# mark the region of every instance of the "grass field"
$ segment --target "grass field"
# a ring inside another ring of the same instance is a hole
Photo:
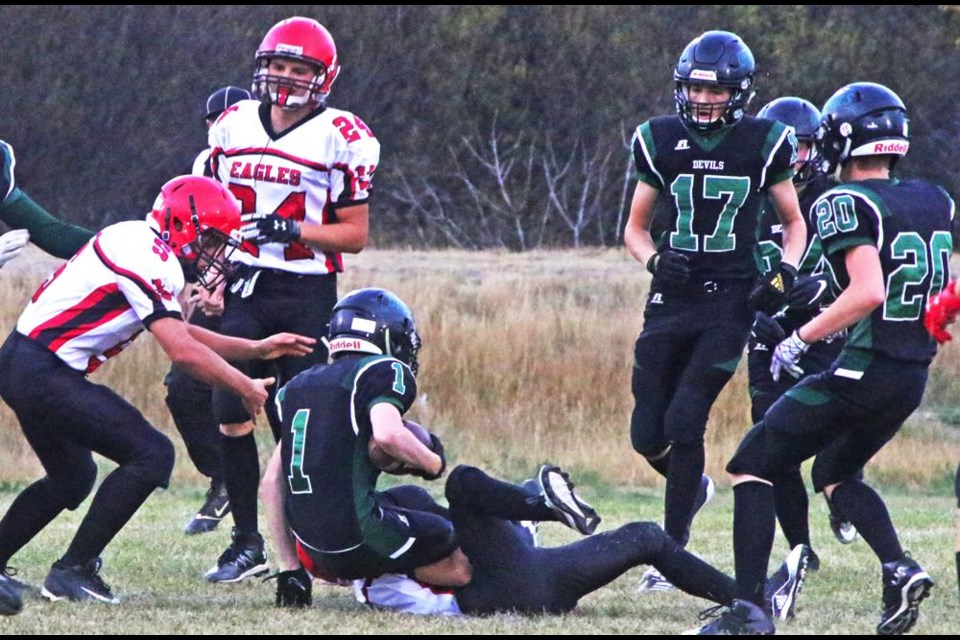
[[[236,585],[209,585],[201,576],[223,548],[225,532],[188,538],[179,531],[202,495],[182,488],[156,494],[110,546],[104,556],[104,576],[123,603],[117,607],[27,600],[23,614],[0,620],[2,634],[252,634],[432,634],[436,633],[537,634],[675,634],[697,625],[697,613],[710,604],[679,593],[636,595],[635,589],[643,568],[634,569],[607,587],[583,599],[579,613],[562,617],[524,618],[510,614],[481,619],[433,619],[370,611],[355,602],[349,589],[317,586],[313,609],[300,612],[279,611],[272,606],[273,583],[249,582]],[[879,567],[863,540],[846,547],[835,542],[826,524],[826,509],[819,497],[812,500],[812,534],[823,568],[809,577],[799,602],[797,619],[781,625],[780,633],[829,635],[872,634],[879,611],[880,586]],[[952,548],[953,506],[948,498],[891,492],[889,503],[906,545],[939,584],[924,605],[916,634],[957,634],[960,610],[955,584]],[[732,572],[731,534],[732,495],[725,487],[697,519],[690,549],[725,571]],[[601,531],[634,519],[660,519],[661,493],[653,490],[630,491],[609,486],[583,489],[605,518]],[[65,548],[80,517],[74,513],[61,517],[15,559],[23,577],[30,582],[41,583],[49,566]],[[541,524],[543,542],[551,545],[571,541],[575,535],[560,524]],[[785,544],[778,536],[774,563],[787,553]],[[0,493],[0,507],[6,508],[14,494]]]
[[[372,250],[348,259],[340,293],[359,286],[381,286],[394,290],[413,307],[425,344],[421,357],[420,399],[411,416],[442,435],[451,463],[466,462],[518,479],[547,459],[569,468],[607,519],[605,527],[643,519],[659,521],[662,516],[662,481],[631,449],[628,436],[632,347],[640,328],[648,277],[623,251],[592,250],[517,254]],[[206,585],[201,576],[227,544],[226,532],[189,539],[179,530],[202,501],[203,479],[192,469],[164,406],[162,379],[169,363],[147,335],[93,377],[133,402],[178,445],[178,459],[171,490],[156,494],[106,551],[104,576],[125,603],[114,608],[29,602],[23,615],[0,621],[3,633],[654,633],[673,634],[696,625],[696,613],[707,604],[679,594],[635,595],[639,569],[583,601],[581,615],[531,619],[503,616],[481,620],[424,620],[361,610],[347,590],[318,587],[314,610],[295,614],[272,609],[272,584]],[[954,514],[951,479],[960,454],[960,347],[950,343],[934,364],[925,402],[896,439],[868,466],[867,477],[883,489],[906,545],[940,584],[924,607],[918,632],[948,634],[960,631],[960,614],[953,568]],[[842,548],[830,535],[821,498],[813,497],[812,527],[824,569],[808,581],[798,620],[781,630],[806,634],[872,633],[879,609],[879,567],[864,542]],[[732,571],[732,497],[721,469],[750,423],[744,364],[713,408],[709,427],[707,470],[719,481],[719,495],[697,521],[690,549],[727,571]],[[19,487],[43,474],[6,406],[0,406],[0,509],[6,509]],[[10,331],[28,297],[57,263],[34,252],[4,267],[0,281],[0,333]],[[28,581],[41,582],[50,564],[62,553],[86,507],[62,516],[12,560]],[[570,540],[567,529],[544,526],[548,545]],[[271,448],[265,427],[257,432],[263,454]],[[778,542],[776,558],[788,551]]]

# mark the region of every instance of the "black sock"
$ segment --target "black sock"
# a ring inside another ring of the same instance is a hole
[[[0,523],[0,569],[5,567],[10,558],[31,540],[64,509],[63,503],[50,493],[48,478],[44,478],[32,484],[22,491],[13,502]]]
[[[860,535],[872,549],[882,563],[894,562],[903,556],[903,551],[888,511],[881,497],[869,486],[857,479],[841,483],[832,491],[831,499],[848,520],[856,527]]]
[[[704,446],[700,443],[692,445],[674,444],[671,451],[665,496],[665,510],[664,531],[681,546],[685,546],[689,538],[693,506],[700,488],[705,461]]]
[[[156,483],[146,481],[121,466],[106,477],[97,491],[88,512],[83,519],[66,553],[61,560],[66,565],[80,565],[100,555],[107,545],[124,526],[149,496],[157,487]]]
[[[668,476],[668,472],[672,449],[668,449],[666,453],[655,459],[645,458],[652,468],[665,478]]]
[[[809,501],[805,485],[798,467],[795,472],[787,473],[778,480],[774,487],[777,519],[791,549],[802,544],[812,548],[809,530]]]
[[[664,541],[658,553],[654,555],[650,562],[670,583],[686,593],[728,606],[732,604],[735,588],[735,580],[693,555],[687,552],[668,536],[664,535]]]
[[[547,505],[539,492],[529,491],[524,487],[495,479],[479,469],[464,465],[459,465],[449,474],[446,484],[446,496],[452,512],[510,520],[556,521],[560,519]]]
[[[240,532],[251,534],[258,532],[257,496],[260,477],[259,456],[253,432],[243,436],[233,437],[224,435],[221,440],[222,468],[235,524]]]
[[[734,543],[736,578],[736,597],[763,607],[763,594],[769,559],[775,534],[775,509],[773,488],[765,483],[756,481],[738,483],[734,488],[735,508],[734,521]]]

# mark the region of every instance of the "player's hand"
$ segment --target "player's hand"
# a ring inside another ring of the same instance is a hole
[[[676,286],[685,284],[689,279],[691,274],[688,257],[672,250],[665,250],[654,254],[647,261],[646,268],[654,277],[667,286]]]
[[[29,241],[30,235],[26,229],[17,229],[6,233],[0,236],[0,268],[19,254]]]
[[[960,311],[960,297],[954,292],[957,281],[951,281],[942,292],[930,298],[927,303],[924,323],[927,330],[940,345],[952,340],[952,334],[945,328],[954,321]]]
[[[290,333],[278,333],[264,339],[257,341],[255,349],[257,359],[268,360],[286,356],[304,356],[313,352],[313,347],[316,343],[316,338]]]
[[[222,316],[224,309],[224,293],[227,282],[222,282],[213,291],[209,290],[204,287],[197,287],[199,291],[197,303],[202,313],[209,317],[217,317]]]
[[[273,377],[261,379],[250,379],[250,384],[247,390],[240,396],[245,408],[249,414],[252,422],[256,423],[257,416],[261,413],[268,397],[268,393],[267,388],[273,386],[277,380]]]
[[[438,436],[432,433],[430,434],[431,444],[429,449],[440,458],[441,462],[440,469],[434,475],[422,469],[409,468],[405,469],[405,474],[412,475],[430,481],[438,479],[442,476],[446,469],[447,463],[445,457],[443,445]]]
[[[748,301],[752,309],[772,315],[776,313],[787,304],[788,296],[797,278],[797,269],[790,264],[781,262],[777,269],[761,277],[751,292]]]
[[[241,224],[240,233],[243,240],[251,241],[257,244],[272,243],[288,243],[299,239],[301,235],[301,230],[298,222],[288,218],[284,218],[274,213],[265,214],[261,213],[252,213],[241,216]]]
[[[772,347],[778,344],[786,338],[786,334],[784,329],[780,323],[774,318],[762,312],[756,312],[754,325],[751,330],[751,337],[757,342]]]
[[[270,578],[275,578],[277,582],[275,605],[281,608],[300,608],[309,607],[312,603],[312,576],[302,567],[296,570],[280,571]]]
[[[774,351],[770,370],[774,381],[779,381],[781,374],[784,370],[792,376],[799,379],[803,374],[803,370],[799,367],[798,363],[802,356],[809,348],[811,344],[804,342],[795,330],[790,336],[778,344]]]
[[[787,294],[787,303],[791,308],[802,309],[816,309],[826,295],[828,290],[828,282],[825,276],[803,276],[797,278],[793,286]]]

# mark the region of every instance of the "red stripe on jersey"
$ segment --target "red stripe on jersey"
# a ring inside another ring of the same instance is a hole
[[[110,321],[131,308],[129,304],[123,296],[117,284],[112,283],[96,289],[78,303],[30,331],[29,337],[47,345],[50,350],[55,352],[68,341],[86,333]],[[85,319],[78,324],[76,320],[85,314],[90,315],[89,319]],[[117,299],[104,304],[111,296]],[[97,312],[102,305],[102,310]],[[94,314],[88,314],[93,310]]]
[[[340,273],[344,272],[342,256],[339,252],[330,252],[324,251],[325,261],[325,267],[328,273]],[[331,224],[336,222],[336,213],[330,201],[330,190],[328,187],[326,202],[323,209],[321,219],[323,225]]]
[[[163,307],[163,295],[152,285],[148,283],[140,276],[134,272],[121,268],[110,260],[107,257],[100,246],[98,234],[93,243],[95,251],[98,257],[105,266],[116,274],[126,277],[135,283],[149,297],[154,299],[154,303]]]
[[[295,156],[273,148],[255,147],[247,147],[249,148],[226,149],[215,148],[211,155],[216,154],[227,157],[242,156],[240,155],[272,156],[291,161],[311,169],[319,171],[328,171],[331,169],[327,165]]]

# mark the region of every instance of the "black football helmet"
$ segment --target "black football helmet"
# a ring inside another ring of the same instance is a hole
[[[819,154],[817,138],[817,133],[820,126],[821,116],[820,110],[809,101],[796,97],[781,97],[765,105],[757,114],[758,118],[782,122],[794,128],[798,141],[807,142],[811,145],[810,153],[794,177],[794,184],[801,185],[809,182],[818,174],[819,160]]]
[[[418,369],[417,356],[421,342],[411,310],[401,299],[387,290],[376,288],[365,288],[350,292],[338,301],[334,308],[327,330],[328,351],[331,357],[345,353],[365,353],[389,355],[405,363],[416,374]]]
[[[686,124],[701,132],[711,132],[733,125],[740,121],[749,102],[754,94],[753,86],[755,70],[755,62],[751,51],[736,34],[724,31],[708,31],[689,43],[679,58],[674,74],[675,84],[675,103],[678,114]],[[724,104],[716,107],[720,112],[719,116],[707,122],[697,118],[698,106],[701,113],[704,107],[689,100],[685,85],[718,85],[732,90],[732,97]]]
[[[825,171],[831,172],[843,164],[851,157],[878,155],[889,155],[894,157],[894,162],[909,151],[909,120],[905,106],[899,96],[887,87],[875,83],[861,82],[847,85],[836,92],[824,105],[818,136]]]

